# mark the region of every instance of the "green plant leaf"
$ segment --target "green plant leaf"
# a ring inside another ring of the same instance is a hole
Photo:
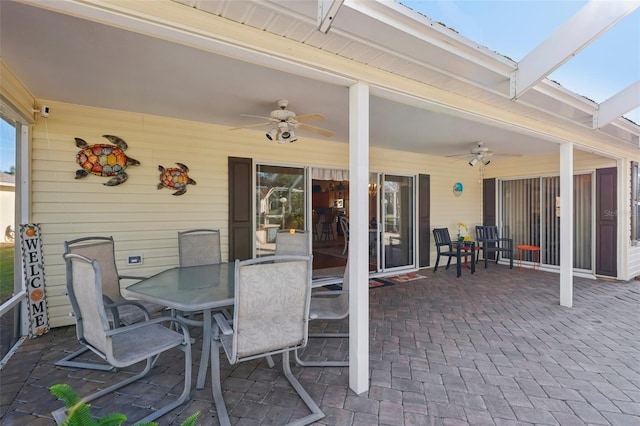
[[[183,422],[182,421],[181,426],[195,426],[196,424],[196,422],[200,414],[200,410],[189,417]]]
[[[56,384],[50,387],[50,392],[64,403],[66,408],[70,408],[81,401],[81,399],[75,390],[70,386],[66,384]]]
[[[96,420],[96,426],[119,426],[123,424],[127,419],[126,415],[119,413],[112,413],[104,416]]]

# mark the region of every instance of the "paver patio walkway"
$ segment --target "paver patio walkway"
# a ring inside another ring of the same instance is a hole
[[[623,283],[575,278],[574,283],[574,308],[559,307],[559,275],[551,273],[507,268],[491,264],[487,270],[481,267],[473,277],[466,270],[460,279],[455,279],[455,269],[421,272],[426,278],[370,291],[370,391],[358,396],[348,389],[347,368],[294,368],[294,372],[327,415],[319,424],[334,425],[583,425],[587,424],[640,425],[640,281]],[[61,405],[46,389],[56,383],[69,383],[83,395],[112,380],[115,373],[57,368],[52,364],[66,352],[77,348],[74,327],[59,328],[40,338],[25,342],[0,373],[1,398],[1,425],[53,425],[50,412]],[[222,355],[225,398],[234,425],[276,425],[305,414],[305,409],[280,374],[278,362],[273,370],[260,360],[230,367]],[[177,393],[181,387],[182,353],[161,357],[148,380],[94,402],[94,414],[119,411],[138,419],[160,403],[168,392]],[[199,409],[201,425],[218,425],[208,379],[206,389],[191,392],[192,401],[159,419],[160,425],[175,425]],[[328,342],[326,346],[311,344],[307,352],[333,356],[345,354],[347,342]],[[194,345],[194,363],[199,359],[200,342]]]

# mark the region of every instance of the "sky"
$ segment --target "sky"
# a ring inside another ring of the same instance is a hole
[[[583,7],[588,2],[581,0],[499,0],[491,1],[469,0],[398,0],[403,4],[420,13],[455,30],[462,36],[514,60],[519,61]],[[559,83],[566,88],[599,103],[606,100],[640,79],[640,7],[626,17],[547,77]],[[640,107],[624,116],[640,124]]]
[[[15,128],[4,120],[0,118],[0,172],[8,172],[12,166],[15,166]]]

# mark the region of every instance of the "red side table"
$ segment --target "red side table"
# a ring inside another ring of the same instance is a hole
[[[534,269],[538,269],[539,271],[540,265],[540,250],[541,250],[539,246],[527,245],[517,245],[516,248],[518,251],[518,265],[519,269],[522,269],[522,255],[523,251],[528,251],[532,253]]]

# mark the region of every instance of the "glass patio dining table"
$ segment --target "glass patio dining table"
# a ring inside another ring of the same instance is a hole
[[[204,388],[210,355],[210,341],[212,337],[212,311],[234,305],[234,262],[217,264],[187,267],[174,267],[142,280],[123,289],[123,294],[127,297],[151,302],[187,313],[203,311],[203,342],[200,363],[196,385],[196,389]]]

